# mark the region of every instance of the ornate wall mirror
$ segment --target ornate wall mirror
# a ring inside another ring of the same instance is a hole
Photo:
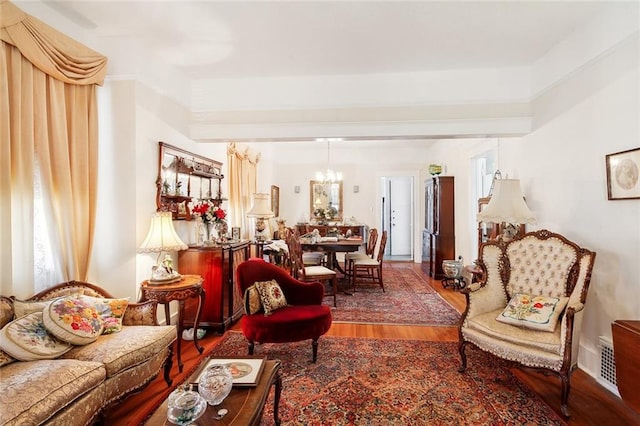
[[[343,187],[342,182],[325,182],[312,180],[310,183],[310,217],[322,221],[341,221],[343,218]]]
[[[223,200],[221,188],[221,182],[224,177],[221,173],[222,163],[207,158],[170,145],[159,141],[159,155],[158,176],[156,181],[157,191],[156,202],[158,211],[172,211],[174,219],[190,219],[189,202],[193,199],[219,202]]]

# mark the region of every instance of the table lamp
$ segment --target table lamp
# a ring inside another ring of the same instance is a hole
[[[181,275],[173,268],[172,259],[168,253],[162,261],[160,259],[162,252],[185,250],[189,247],[179,238],[174,228],[172,212],[156,212],[152,215],[150,228],[146,237],[142,244],[138,249],[138,253],[158,253],[157,262],[152,268],[151,278],[149,280],[149,284],[166,284],[176,282],[181,279]]]
[[[255,237],[257,241],[264,241],[265,239],[264,233],[266,226],[265,220],[263,219],[274,217],[274,214],[271,210],[269,203],[269,194],[265,193],[257,193],[253,194],[254,202],[252,207],[247,214],[247,217],[252,217],[256,218],[256,232]]]
[[[504,223],[502,239],[507,241],[513,238],[516,229],[515,224],[536,224],[536,217],[527,206],[520,188],[520,181],[516,179],[495,179],[494,184],[493,193],[489,202],[485,208],[477,215],[477,221],[481,222]]]

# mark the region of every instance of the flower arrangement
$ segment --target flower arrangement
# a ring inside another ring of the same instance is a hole
[[[193,213],[200,216],[202,219],[203,223],[207,224],[212,223],[217,224],[226,223],[226,218],[227,214],[225,210],[220,207],[215,205],[208,201],[204,201],[199,204],[195,205],[192,210]]]
[[[337,214],[338,212],[336,208],[330,205],[329,207],[325,208],[316,208],[313,213],[315,218],[320,221],[333,219]]]

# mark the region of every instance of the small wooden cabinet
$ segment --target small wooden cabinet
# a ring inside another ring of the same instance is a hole
[[[249,258],[249,240],[240,242],[213,246],[194,246],[184,251],[179,252],[178,263],[178,269],[181,273],[199,275],[203,277],[203,288],[205,292],[204,304],[201,311],[199,326],[214,328],[221,332],[226,330],[243,314],[242,301],[243,295],[239,293],[236,284],[236,269],[238,264]],[[187,302],[185,309],[186,322],[193,322],[197,309],[197,304]]]
[[[612,325],[612,336],[613,340],[616,375],[617,386],[622,400],[637,412],[640,413],[640,394],[638,391],[638,382],[640,382],[640,354],[638,350],[640,347],[640,320],[616,320]]]
[[[439,279],[443,279],[442,260],[455,259],[455,233],[454,200],[454,176],[435,176],[425,181],[424,187],[425,193],[425,227],[423,231],[422,258],[422,266],[429,276]]]

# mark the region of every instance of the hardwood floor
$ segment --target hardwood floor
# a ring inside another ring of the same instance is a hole
[[[595,426],[614,425],[640,425],[640,415],[636,413],[625,405],[623,401],[600,385],[590,376],[583,371],[579,369],[572,375],[569,403],[571,417],[568,421],[568,425],[591,425]],[[434,341],[458,341],[457,327],[396,326],[392,325],[354,324],[334,323],[327,335],[335,336],[381,338],[395,338]],[[540,396],[549,406],[561,415],[560,406],[560,383],[557,377],[514,368],[512,372]],[[462,312],[465,306],[464,296],[452,289],[444,289],[438,280],[432,280],[423,273],[419,264],[404,262],[388,262],[384,264],[396,268],[413,268],[424,275],[431,286],[457,310]]]

